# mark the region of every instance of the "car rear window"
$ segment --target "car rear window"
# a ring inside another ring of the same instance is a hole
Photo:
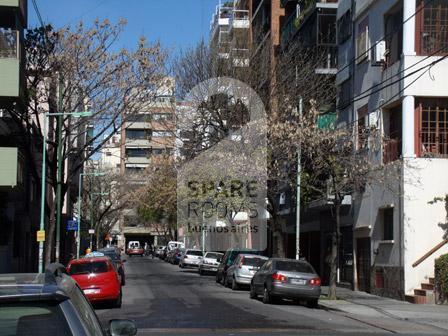
[[[221,256],[222,255],[217,253],[213,253],[209,252],[211,253],[206,253],[205,257],[207,258],[216,259],[220,258]]]
[[[0,303],[0,335],[22,335],[45,336],[72,335],[71,331],[58,303],[59,302],[47,302],[44,301],[40,302]]]
[[[84,274],[95,273],[106,273],[108,270],[108,266],[106,262],[88,262],[90,263],[86,263],[72,264],[69,271],[70,275]]]
[[[266,261],[266,259],[254,257],[244,257],[242,265],[248,266],[261,267]]]
[[[189,250],[186,254],[189,255],[197,256],[201,256],[204,254],[200,251]]]
[[[310,265],[306,263],[302,262],[294,261],[277,261],[275,265],[275,268],[280,271],[298,272],[303,273],[314,273],[314,271]]]

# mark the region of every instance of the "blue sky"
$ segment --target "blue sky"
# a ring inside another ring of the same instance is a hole
[[[117,47],[133,47],[140,36],[144,35],[149,41],[160,40],[163,46],[175,52],[183,48],[195,45],[203,37],[208,40],[210,18],[220,0],[36,0],[44,23],[51,23],[55,27],[61,27],[68,24],[74,25],[81,20],[87,24],[97,18],[102,19],[107,18],[116,23],[121,18],[127,19],[128,23],[120,41]],[[29,28],[40,25],[30,0],[28,8],[29,16]]]

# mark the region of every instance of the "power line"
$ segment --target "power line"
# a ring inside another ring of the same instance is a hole
[[[405,20],[403,22],[401,25],[382,37],[382,38],[378,40],[380,41],[384,40],[392,35],[398,31],[401,31],[403,28],[405,23],[406,23],[413,18],[425,8],[425,6],[429,4],[435,0],[427,0],[424,4],[409,17]],[[375,48],[377,44],[377,42],[375,42],[372,46],[365,51],[365,52],[358,56],[356,56],[348,62],[345,66],[340,69],[338,69],[337,74],[344,70],[362,58],[369,52]],[[353,29],[352,30],[352,34],[354,34]]]
[[[32,3],[37,16],[40,24],[43,29],[44,27],[45,26],[37,4],[36,0],[32,0]]]

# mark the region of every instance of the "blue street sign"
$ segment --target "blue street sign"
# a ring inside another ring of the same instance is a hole
[[[71,219],[67,221],[67,231],[77,231],[78,227],[78,223],[76,219]]]

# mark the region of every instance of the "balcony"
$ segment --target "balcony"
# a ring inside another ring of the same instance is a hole
[[[233,48],[231,54],[233,65],[235,67],[248,67],[249,65],[249,50],[247,49],[241,49]]]
[[[225,28],[225,30],[227,30],[229,25],[230,25],[230,21],[232,17],[232,13],[233,9],[232,7],[220,7],[218,6],[210,24],[211,38],[212,40],[215,35],[220,29]]]
[[[337,46],[318,46],[317,49],[317,62],[315,72],[316,74],[333,75],[337,75],[337,70],[338,50]]]
[[[249,15],[249,11],[247,10],[238,10],[234,9],[236,10],[233,10],[232,22],[232,26],[231,24],[232,29],[248,29],[250,26]]]
[[[16,17],[15,16],[14,14],[18,14],[18,16],[21,22],[22,27],[26,27],[27,25],[27,0],[0,0],[0,8],[2,9],[2,13],[6,11],[5,15],[6,14],[12,18]],[[0,26],[5,26],[5,22],[1,22]],[[12,27],[14,27],[11,25],[6,25]]]
[[[20,92],[21,76],[20,54],[19,31],[0,28],[0,97],[19,97]]]

